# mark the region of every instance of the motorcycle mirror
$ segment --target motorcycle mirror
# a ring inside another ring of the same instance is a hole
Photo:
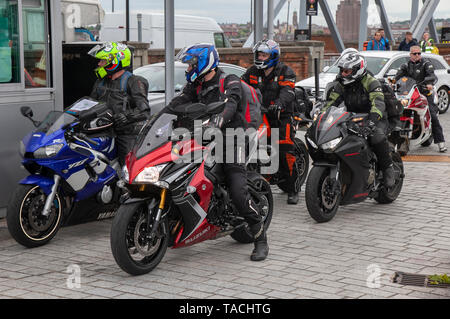
[[[447,73],[450,74],[450,69],[447,69]]]
[[[20,109],[21,113],[23,116],[31,119],[33,116],[33,112],[31,108],[27,106],[22,106]]]
[[[32,122],[35,127],[39,126],[40,122],[38,121],[33,120],[33,112],[31,108],[27,106],[23,106],[20,108],[21,114],[25,117],[26,117]]]
[[[398,72],[394,69],[390,69],[384,76],[385,77],[395,77],[397,73]]]

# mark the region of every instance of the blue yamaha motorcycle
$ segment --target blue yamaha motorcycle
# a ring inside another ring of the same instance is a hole
[[[21,113],[32,121],[36,128],[20,142],[20,152],[23,159],[21,164],[31,174],[19,182],[7,208],[7,225],[10,233],[17,242],[27,247],[35,247],[44,245],[52,239],[62,225],[73,224],[112,216],[118,207],[120,191],[116,186],[117,176],[120,166],[117,159],[112,117],[105,104],[86,98],[76,101],[66,112],[51,111],[41,123],[32,119],[33,113],[29,107],[22,107]]]

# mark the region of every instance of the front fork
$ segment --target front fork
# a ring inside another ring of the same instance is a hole
[[[46,200],[42,214],[43,216],[47,216],[49,215],[52,203],[56,195],[57,191],[61,178],[59,175],[55,174],[54,177],[54,183],[51,189],[51,191]]]
[[[154,198],[150,203],[148,209],[148,223],[147,223],[149,235],[150,239],[153,239],[159,226],[160,220],[161,220],[161,216],[165,206],[166,197],[167,193],[167,189],[162,189],[161,192],[160,197],[161,197],[157,213],[150,230],[150,216],[153,209],[156,205],[156,201]]]

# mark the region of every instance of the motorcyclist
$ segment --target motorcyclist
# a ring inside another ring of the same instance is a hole
[[[246,128],[239,113],[240,109],[240,102],[243,96],[240,78],[232,74],[226,76],[219,66],[219,56],[214,46],[210,44],[197,44],[179,51],[176,59],[188,65],[186,73],[187,83],[180,95],[174,98],[166,108],[172,108],[179,105],[198,102],[206,104],[221,101],[227,101],[223,112],[212,117],[208,125],[221,129],[224,133],[226,128]],[[230,150],[225,139],[223,144],[225,152],[234,151],[234,163],[223,162],[223,167],[227,185],[229,189],[232,201],[241,216],[245,219],[254,238],[255,247],[250,257],[254,261],[264,260],[267,256],[269,250],[265,228],[257,207],[252,201],[247,188],[246,168],[244,164],[237,161],[238,146]],[[220,92],[221,78],[223,79],[224,94]]]
[[[279,44],[272,40],[261,40],[253,47],[254,59],[254,65],[250,67],[242,77],[242,80],[261,91],[263,99],[262,104],[268,111],[268,118],[271,128],[279,128],[280,139],[279,143],[280,163],[280,172],[287,180],[289,186],[287,204],[297,204],[299,190],[296,181],[298,177],[297,171],[293,167],[296,161],[294,144],[295,132],[293,125],[292,118],[294,110],[295,96],[295,84],[296,76],[294,71],[288,66],[279,61],[281,53]]]
[[[438,108],[433,99],[433,85],[437,80],[432,63],[426,59],[422,59],[421,48],[418,46],[412,46],[410,49],[410,60],[401,66],[395,77],[396,81],[405,76],[413,78],[418,85],[420,93],[426,96],[428,102],[431,118],[431,125],[434,143],[437,144],[440,152],[446,152],[447,150],[443,133],[443,129],[438,118]]]
[[[349,112],[364,113],[370,113],[367,124],[374,129],[368,141],[378,160],[379,166],[383,172],[383,178],[385,186],[392,187],[395,183],[393,165],[389,150],[389,147],[386,135],[386,131],[388,124],[385,108],[384,98],[380,83],[367,71],[365,59],[357,53],[353,52],[346,52],[340,59],[338,63],[339,71],[336,83],[329,96],[329,98],[321,111],[323,112],[328,108],[332,106],[339,106],[343,101]]]
[[[133,75],[128,69],[131,64],[131,51],[125,44],[113,42],[106,42],[106,43],[98,45],[91,49],[88,54],[99,60],[95,73],[98,79],[95,83],[90,96],[96,100],[106,102],[113,112],[114,125],[115,129],[119,163],[124,166],[126,156],[133,146],[136,137],[145,120],[150,117],[150,108],[147,96],[148,92],[148,83],[146,79],[140,76]]]

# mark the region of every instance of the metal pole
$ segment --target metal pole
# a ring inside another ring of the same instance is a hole
[[[410,25],[410,29],[414,23],[416,19],[418,14],[419,4],[419,0],[412,0],[411,14]]]
[[[299,29],[305,29],[307,28],[306,9],[306,0],[300,0],[300,5],[299,16],[298,15],[299,24],[298,22]]]
[[[311,40],[312,38],[312,17],[310,14],[309,19],[309,27],[308,36],[308,40]]]
[[[126,0],[126,31],[126,41],[130,41],[130,33],[129,29],[130,27],[129,22],[130,24],[129,17],[129,0]]]
[[[318,100],[319,96],[319,67],[318,58],[314,58],[314,67],[315,85],[315,97],[316,101]]]
[[[138,32],[138,42],[142,42],[142,15],[143,14],[139,13],[137,15]]]
[[[254,20],[254,43],[256,43],[261,40],[262,40],[263,36],[263,1],[259,0],[255,0],[254,7],[254,13],[255,17]]]
[[[274,34],[274,3],[273,1],[275,0],[268,0],[267,15],[267,22],[268,38],[273,40]]]
[[[174,0],[165,0],[164,12],[165,18],[165,82],[165,100],[167,106],[170,102],[174,96]]]
[[[325,19],[329,28],[335,44],[338,51],[341,52],[345,49],[345,47],[339,32],[330,9],[329,8],[327,1],[319,1],[318,4],[319,4]]]
[[[368,12],[369,0],[361,0],[360,19],[359,39],[358,46],[358,50],[362,52],[363,48],[364,43],[367,39],[367,30]]]
[[[250,0],[251,7],[250,10],[250,32],[253,32],[254,31],[253,24],[253,1],[255,0]]]
[[[274,13],[274,17],[276,17],[279,13],[284,5],[286,1],[287,0],[278,0],[277,4],[275,6]],[[254,43],[254,36],[255,38],[254,31],[249,35],[249,36],[243,46],[244,48],[247,47],[251,47]]]
[[[114,0],[112,0],[112,12],[114,12]]]
[[[287,15],[287,19],[286,34],[290,33],[289,32],[289,19],[290,3],[292,1],[288,0],[288,4]]]

